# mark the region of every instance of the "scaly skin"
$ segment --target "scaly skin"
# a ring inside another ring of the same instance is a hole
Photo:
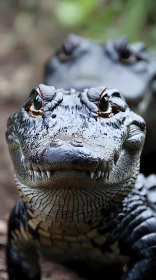
[[[82,261],[87,266],[106,267],[111,269],[117,267],[121,280],[155,279],[151,277],[155,271],[156,261],[154,254],[156,243],[156,215],[146,198],[136,189],[132,190],[139,171],[139,162],[145,136],[145,124],[143,119],[130,110],[121,94],[115,89],[108,89],[103,86],[86,90],[81,93],[74,90],[67,92],[61,89],[40,85],[38,89],[32,91],[22,109],[9,117],[6,136],[15,172],[15,182],[21,199],[17,203],[10,218],[8,236],[7,257],[9,280],[40,280],[40,272],[37,252],[39,251],[49,258],[61,263],[69,261]]]
[[[93,87],[105,84],[108,88],[109,86],[117,88],[124,96],[131,109],[144,118],[147,126],[147,134],[146,141],[143,152],[143,155],[149,155],[141,163],[141,171],[146,175],[153,173],[156,173],[156,169],[152,162],[155,157],[156,151],[155,145],[156,141],[156,135],[155,131],[156,121],[156,116],[155,112],[156,108],[156,56],[148,51],[144,43],[139,42],[130,44],[126,38],[122,38],[112,41],[108,41],[103,44],[87,38],[83,38],[75,35],[69,35],[66,39],[62,47],[46,64],[44,72],[44,83],[47,85],[67,89],[74,88],[82,91],[84,88]]]

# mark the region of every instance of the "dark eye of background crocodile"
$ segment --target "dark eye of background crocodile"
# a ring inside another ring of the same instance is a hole
[[[66,56],[72,55],[74,48],[73,44],[71,42],[67,42],[63,44],[62,50],[65,55],[68,55]]]
[[[121,58],[125,59],[129,59],[131,55],[131,52],[127,49],[123,50],[120,54]]]
[[[105,112],[108,110],[109,106],[109,104],[108,97],[104,96],[103,96],[100,101],[99,103],[99,107],[100,111]]]
[[[74,46],[72,42],[68,41],[70,42],[65,42],[60,50],[56,53],[60,61],[60,62],[64,63],[70,60],[71,57],[76,46]]]
[[[34,107],[36,110],[40,110],[42,107],[42,98],[38,95],[36,95],[34,99],[34,103],[33,101],[34,105]]]

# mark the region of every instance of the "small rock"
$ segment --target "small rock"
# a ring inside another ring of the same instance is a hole
[[[7,222],[3,220],[0,220],[0,235],[5,235],[7,232]]]

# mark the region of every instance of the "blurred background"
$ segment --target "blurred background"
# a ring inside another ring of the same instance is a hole
[[[0,279],[7,279],[4,260],[4,253],[6,238],[6,223],[10,211],[14,204],[17,197],[16,191],[14,186],[12,169],[5,140],[6,121],[10,113],[14,111],[21,106],[24,99],[29,93],[32,87],[36,86],[43,81],[43,68],[44,64],[48,59],[62,43],[68,33],[74,33],[104,42],[108,39],[117,38],[121,36],[126,35],[131,42],[138,41],[142,41],[146,43],[149,49],[153,50],[156,49],[156,0],[73,0],[26,0],[0,0],[0,99]]]

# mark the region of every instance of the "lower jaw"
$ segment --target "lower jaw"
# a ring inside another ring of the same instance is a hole
[[[32,211],[37,211],[39,216],[48,216],[51,222],[57,223],[61,221],[65,224],[74,220],[74,224],[78,224],[80,222],[86,222],[93,217],[97,220],[98,213],[102,210],[108,210],[112,204],[118,206],[123,199],[131,190],[132,186],[128,187],[122,186],[107,188],[100,188],[96,186],[93,188],[80,187],[74,188],[69,186],[65,186],[52,188],[32,188],[24,184],[20,183],[18,179],[15,176],[15,182],[20,196],[24,202],[28,204],[28,208],[32,209]]]

